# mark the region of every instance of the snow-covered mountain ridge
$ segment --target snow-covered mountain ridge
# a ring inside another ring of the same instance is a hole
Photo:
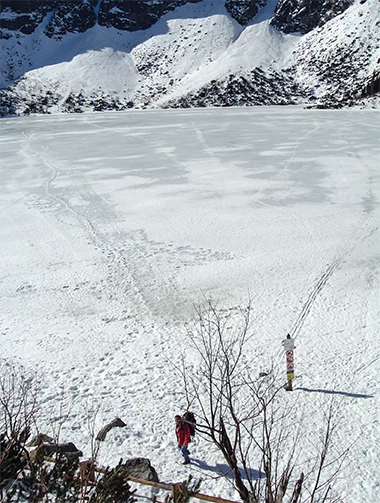
[[[36,1],[2,0],[0,4],[1,48],[1,114],[45,113],[53,111],[74,112],[109,109],[267,104],[324,103],[340,104],[361,95],[378,71],[380,58],[380,5],[378,0],[192,0],[58,0]]]

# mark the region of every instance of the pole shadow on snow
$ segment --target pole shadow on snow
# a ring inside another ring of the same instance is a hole
[[[233,475],[230,467],[226,464],[217,463],[215,466],[210,465],[203,461],[195,458],[191,458],[191,463],[195,466],[203,470],[214,472],[221,476],[233,479]],[[244,471],[243,469],[239,469],[242,479],[247,479],[249,477],[250,480],[256,480],[260,478],[265,478],[265,474],[259,470],[253,469],[249,469],[248,476]]]
[[[355,398],[373,398],[373,395],[360,394],[347,392],[330,390],[318,389],[313,389],[301,387],[298,387],[294,390],[307,391],[305,392],[318,393],[333,394],[345,396]]]

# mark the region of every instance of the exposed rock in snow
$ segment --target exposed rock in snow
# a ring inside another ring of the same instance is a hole
[[[227,78],[217,81],[213,80],[209,84],[204,86],[198,91],[190,93],[176,100],[170,100],[164,107],[173,108],[183,107],[232,106],[263,105],[284,105],[295,104],[306,97],[304,92],[295,83],[291,72],[265,72],[258,68],[248,72],[244,75],[238,76],[230,74]]]
[[[38,0],[33,2],[25,2],[10,0],[2,0],[0,4],[0,20],[1,38],[5,37],[7,38],[11,37],[7,30],[14,31],[18,31],[23,34],[32,34],[42,22],[45,15],[54,8],[56,1],[54,0]]]
[[[225,6],[227,10],[231,15],[234,19],[242,25],[246,25],[255,17],[258,12],[260,5],[265,5],[267,0],[225,0]]]
[[[111,0],[101,0],[98,21],[101,26],[112,27],[121,30],[135,31],[148,29],[164,15],[185,4],[189,2],[194,3],[200,2],[203,0],[154,0],[142,2],[138,2]]]
[[[47,37],[61,37],[67,33],[81,33],[86,31],[95,25],[96,21],[96,15],[94,9],[94,1],[86,0],[80,2],[59,2],[53,12],[50,21],[44,30]]]
[[[124,466],[128,472],[128,475],[142,479],[155,482],[159,482],[159,478],[155,469],[151,464],[149,459],[143,458],[135,458],[126,460],[123,464],[123,468]]]
[[[276,8],[275,15],[271,22],[274,27],[286,33],[298,32],[303,34],[307,33],[316,28],[322,26],[331,19],[345,11],[349,6],[353,4],[354,0],[279,0]]]

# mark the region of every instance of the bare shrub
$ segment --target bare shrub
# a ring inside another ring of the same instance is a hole
[[[0,361],[0,430],[9,438],[17,438],[21,432],[26,429],[30,429],[36,418],[38,410],[38,397],[40,390],[40,381],[36,372],[28,371],[21,366],[16,365],[5,360]]]
[[[40,387],[40,383],[36,373],[28,371],[22,367],[1,359],[0,364],[0,496],[8,498],[17,493],[20,487],[19,480],[23,475],[29,459],[26,444],[32,427],[35,423],[38,410],[38,395]]]
[[[244,503],[299,503],[303,502],[314,503],[328,501],[333,483],[342,467],[342,461],[347,450],[335,459],[329,457],[333,434],[337,424],[334,406],[328,409],[325,424],[325,434],[320,444],[316,446],[314,455],[305,455],[305,438],[307,426],[300,416],[293,413],[292,406],[284,395],[283,377],[273,368],[259,376],[259,369],[255,367],[248,349],[249,343],[254,335],[251,328],[252,304],[239,308],[238,317],[229,310],[219,309],[210,299],[196,310],[197,316],[193,329],[187,334],[198,363],[184,361],[180,370],[189,408],[198,412],[197,423],[198,434],[218,448],[229,466],[237,490]],[[332,476],[325,476],[325,468],[329,465]],[[334,460],[338,470],[331,472],[331,464]]]

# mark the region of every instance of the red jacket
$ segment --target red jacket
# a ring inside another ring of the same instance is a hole
[[[177,437],[180,447],[189,444],[190,440],[191,440],[190,433],[190,429],[187,423],[184,423],[176,427],[176,433]]]

